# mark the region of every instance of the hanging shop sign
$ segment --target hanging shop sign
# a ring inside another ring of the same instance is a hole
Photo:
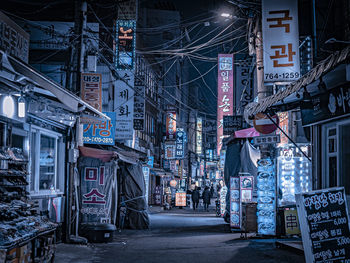
[[[176,147],[174,143],[167,142],[164,144],[165,158],[166,159],[175,159],[175,149]]]
[[[233,228],[240,228],[241,218],[241,216],[240,211],[241,213],[240,204],[240,178],[238,177],[230,177],[230,226]]]
[[[200,176],[204,176],[204,161],[203,159],[200,163],[200,170],[199,174]]]
[[[8,17],[4,13],[0,12],[0,49],[4,51],[8,55],[15,57],[27,63],[28,63],[29,45],[30,35],[18,25]]]
[[[288,209],[284,210],[284,215],[285,229],[286,235],[300,235],[300,229],[297,211],[295,208]]]
[[[222,141],[224,137],[223,130],[223,116],[228,115],[233,115],[233,88],[234,90],[233,83],[234,79],[233,74],[233,54],[218,54],[218,83],[217,114],[217,153],[219,157],[222,145]]]
[[[251,202],[253,197],[253,190],[254,182],[254,178],[253,176],[245,175],[239,177],[240,181],[240,186],[241,202]]]
[[[235,88],[236,96],[235,94],[236,109],[236,113],[240,115],[243,114],[245,106],[252,102],[254,98],[254,92],[253,94],[254,87],[253,82],[254,84],[254,79],[255,74],[251,74],[254,67],[252,63],[252,59],[250,57],[246,58],[240,59],[240,62],[235,64]]]
[[[184,142],[185,132],[183,128],[177,128],[176,135],[176,144],[175,157],[176,159],[180,159],[184,158],[184,150],[185,146]]]
[[[267,158],[258,160],[257,189],[258,187],[257,196],[257,216],[258,230],[258,234],[265,235],[276,235],[276,211],[275,207],[276,201],[276,195],[275,184],[276,180],[274,160]]]
[[[111,193],[116,193],[115,188],[113,191],[116,182],[114,165],[105,163],[107,164],[96,167],[91,158],[84,158],[79,165],[81,176],[80,186],[81,190],[81,206],[82,222],[87,223],[111,223],[112,213],[111,209],[116,197],[116,196]]]
[[[97,73],[82,73],[81,76],[81,98],[86,102],[96,109],[100,111],[102,111],[102,75]]]
[[[154,162],[154,156],[148,156],[148,160],[147,164],[148,166],[153,168]]]
[[[144,166],[142,167],[145,183],[145,195],[146,203],[148,204],[149,188],[150,171],[150,168],[146,166]]]
[[[169,160],[163,159],[163,168],[166,169],[170,169],[170,164]]]
[[[282,145],[288,144],[289,140],[288,139],[280,130],[281,129],[287,134],[289,133],[289,113],[287,112],[281,112],[277,113],[279,121],[279,125],[280,129],[277,129],[275,133],[280,135],[280,141],[277,145],[277,147],[284,146]]]
[[[280,136],[279,134],[277,135],[270,135],[254,137],[253,140],[254,144],[257,145],[262,145],[273,144],[280,143]]]
[[[230,135],[234,133],[234,131],[241,129],[242,129],[243,121],[243,116],[239,115],[231,116],[233,115],[226,115],[228,116],[223,116],[223,135]]]
[[[297,1],[291,0],[282,0],[278,1],[270,0],[262,0],[262,24],[264,59],[264,82],[272,82],[281,81],[290,82],[300,78],[299,43],[298,20],[298,10]]]
[[[174,140],[176,135],[176,111],[174,110],[168,110],[166,116],[166,135],[167,139],[172,140]]]
[[[116,114],[115,112],[104,112],[110,119],[111,120],[106,120],[102,122],[99,124],[84,124],[83,129],[83,142],[86,144],[91,144],[110,145],[114,145],[115,136]]]
[[[327,120],[350,113],[350,86],[339,86],[339,87],[329,90],[321,95],[315,96],[312,97],[311,102],[301,104],[301,108],[302,126],[309,125]]]
[[[296,196],[297,202],[297,206],[305,256],[306,262],[350,262],[350,235],[348,209],[346,199],[345,191],[343,187],[339,188],[332,188],[319,190],[306,193],[301,193]]]
[[[277,129],[277,127],[268,117],[268,116],[262,113],[259,113],[255,115],[253,123],[254,125],[255,130],[262,134],[269,134],[273,132]],[[279,120],[277,115],[273,115],[275,116],[271,116],[271,117],[277,125],[279,124]]]
[[[115,91],[114,108],[116,112],[116,140],[129,140],[133,139],[133,132],[134,98],[134,89],[133,91],[134,83],[134,74],[130,71],[124,70],[126,71],[119,71],[119,75],[121,79],[115,81]]]
[[[175,206],[184,206],[182,207],[186,206],[186,192],[178,192],[176,193],[175,202]]]
[[[202,143],[203,143],[202,139],[203,123],[202,118],[198,117],[196,123],[196,154],[200,156],[201,154],[202,156]]]
[[[134,89],[135,93],[134,94],[134,111],[133,126],[134,130],[138,130],[143,131],[144,129],[145,108],[145,87],[143,86],[135,86]]]
[[[116,52],[115,65],[117,70],[134,70],[135,64],[135,58],[136,36],[136,20],[116,20],[116,38],[117,42],[116,47]]]
[[[182,179],[183,177],[183,164],[182,160],[179,160],[178,171],[178,177]]]
[[[176,166],[176,160],[170,160],[170,169],[172,172],[176,172],[177,167]]]

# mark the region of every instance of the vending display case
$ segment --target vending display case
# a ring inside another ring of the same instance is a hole
[[[301,151],[303,151],[309,157],[309,150],[310,146],[305,144],[306,145],[299,145],[300,149],[299,149],[293,145],[286,145],[278,148],[277,166],[278,188],[278,206],[281,207],[294,205],[296,204],[295,195],[299,193],[307,192],[312,190],[312,181],[311,164],[308,158],[305,157]]]

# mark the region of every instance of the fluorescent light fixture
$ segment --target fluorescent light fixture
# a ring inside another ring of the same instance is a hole
[[[26,115],[26,111],[25,100],[21,95],[18,99],[18,117],[20,118],[24,118]]]
[[[221,16],[227,18],[229,18],[231,15],[228,13],[222,13]]]
[[[8,95],[4,97],[3,102],[2,108],[3,112],[4,115],[9,118],[12,118],[14,114],[14,110],[15,106],[14,101],[12,97]]]

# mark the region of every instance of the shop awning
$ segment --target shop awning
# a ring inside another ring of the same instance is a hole
[[[0,51],[1,55],[1,65],[6,71],[7,75],[3,75],[9,79],[9,80],[19,82],[25,79],[33,84],[50,92],[55,97],[63,104],[69,108],[73,112],[80,112],[84,110],[101,117],[105,119],[109,119],[109,117],[99,111],[84,101],[80,98],[53,81],[32,67],[8,55],[2,51]],[[15,73],[16,77],[14,78],[14,74]]]
[[[248,120],[255,115],[260,112],[265,112],[269,108],[274,105],[283,100],[288,99],[289,96],[298,92],[304,87],[306,87],[317,80],[322,76],[336,68],[341,71],[341,64],[345,62],[350,58],[350,46],[348,46],[344,49],[336,52],[331,55],[321,62],[302,77],[298,80],[290,84],[284,89],[279,90],[276,94],[270,96],[263,99],[257,103],[253,102],[249,104],[245,107],[244,116],[246,120]],[[343,68],[345,68],[343,64]]]
[[[260,133],[258,132],[253,128],[249,128],[240,130],[234,132],[234,138],[250,138],[260,136]]]

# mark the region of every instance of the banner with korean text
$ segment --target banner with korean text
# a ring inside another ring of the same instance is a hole
[[[218,89],[217,112],[217,153],[219,157],[222,145],[222,141],[225,136],[223,134],[223,116],[229,115],[233,115],[233,83],[234,79],[233,74],[233,54],[218,54]]]
[[[263,38],[264,60],[264,82],[274,82],[279,81],[290,82],[299,79],[300,75],[299,46],[298,17],[298,1],[292,0],[282,0],[278,1],[272,0],[262,0],[262,28]]]
[[[129,140],[133,139],[133,126],[134,104],[134,89],[133,91],[134,83],[134,75],[132,71],[122,70],[118,72],[121,78],[115,82],[115,91],[114,108],[116,112],[116,140]]]
[[[202,144],[203,142],[202,137],[203,123],[202,118],[197,117],[196,130],[196,154],[198,155],[202,155]]]
[[[106,120],[98,124],[84,124],[83,129],[83,142],[86,144],[93,144],[110,145],[114,145],[115,135],[115,131],[116,113],[114,112],[104,112],[109,118],[110,116],[110,120]]]
[[[83,223],[115,223],[116,215],[116,209],[115,205],[117,202],[117,179],[116,175],[117,167],[114,162],[105,163],[96,158],[84,157],[79,157],[78,168],[80,175],[80,181],[81,207],[80,211],[82,215],[81,219]]]

